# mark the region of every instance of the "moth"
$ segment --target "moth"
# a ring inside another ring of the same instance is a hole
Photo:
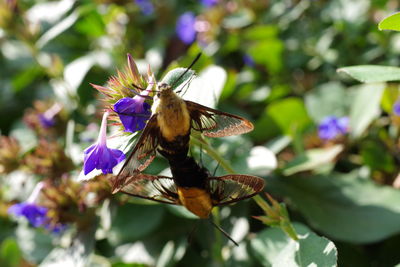
[[[148,121],[132,151],[122,167],[113,183],[112,188],[113,194],[119,191],[127,178],[137,175],[145,169],[152,161],[155,158],[157,150],[169,160],[174,160],[178,161],[186,158],[188,151],[191,130],[199,131],[208,137],[221,137],[241,134],[249,132],[254,128],[252,123],[242,117],[220,111],[201,105],[191,101],[184,100],[173,91],[180,79],[186,75],[192,75],[190,69],[199,57],[200,53],[189,67],[184,71],[182,71],[178,78],[173,79],[169,79],[164,78],[157,86],[156,94],[153,100],[152,113]],[[173,80],[173,83],[165,82],[169,80]]]

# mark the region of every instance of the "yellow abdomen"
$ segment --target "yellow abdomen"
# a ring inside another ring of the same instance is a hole
[[[196,215],[201,218],[208,218],[213,207],[212,204],[211,198],[209,193],[202,189],[192,187],[186,188],[182,187],[178,187],[178,194],[180,202],[184,206],[190,211]]]

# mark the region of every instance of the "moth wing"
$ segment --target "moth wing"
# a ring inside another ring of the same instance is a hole
[[[134,176],[141,172],[152,162],[156,155],[156,149],[159,143],[159,128],[157,124],[157,115],[152,115],[138,140],[136,143],[134,148],[125,162],[117,176],[114,180],[112,186],[112,192],[114,193],[118,192],[122,185],[124,184],[127,177]]]
[[[163,203],[172,204],[179,204],[179,200],[176,186],[174,181],[172,177],[159,176],[144,174],[140,173],[138,174],[127,178],[125,184],[121,185],[120,192],[133,196],[155,201]]]
[[[188,110],[190,115],[193,129],[202,132],[205,136],[212,137],[220,137],[243,134],[252,131],[254,127],[252,123],[246,119],[242,118],[242,117],[220,111],[201,105],[191,101],[185,101]]]
[[[227,175],[219,177],[208,177],[208,183],[210,190],[210,194],[214,205],[217,206],[224,205],[232,203],[245,199],[250,198],[262,191],[265,185],[264,179],[254,176],[244,175]]]

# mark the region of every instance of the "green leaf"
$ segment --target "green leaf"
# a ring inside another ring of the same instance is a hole
[[[357,65],[359,66],[344,67],[337,70],[339,73],[342,72],[347,74],[353,78],[361,82],[367,83],[382,82],[392,81],[396,81],[400,80],[400,68],[396,67],[389,66],[367,65]]]
[[[161,82],[165,83],[171,86],[175,89],[184,84],[190,79],[192,78],[195,73],[195,71],[190,69],[184,68],[175,68],[167,73],[164,77]]]
[[[256,42],[249,47],[248,52],[249,54],[257,64],[264,65],[268,72],[275,73],[279,72],[282,69],[283,63],[282,55],[284,50],[284,46],[282,41],[276,38],[270,38],[266,40]]]
[[[244,31],[244,38],[250,40],[261,40],[269,38],[276,38],[277,35],[278,37],[278,27],[274,25],[255,25],[251,27],[250,27]]]
[[[379,30],[391,30],[400,31],[400,13],[395,13],[385,18],[381,21],[379,22],[378,26]]]
[[[369,179],[359,177],[357,172],[353,172],[349,174],[335,173],[328,175],[281,177],[274,177],[267,180],[268,188],[273,192],[286,198],[297,207],[295,208],[302,213],[312,227],[334,239],[351,243],[370,243],[379,241],[400,232],[400,191],[389,186],[384,186],[378,185]]]
[[[336,145],[328,148],[312,149],[308,150],[302,155],[297,156],[284,167],[283,172],[284,175],[292,175],[299,172],[303,171],[314,170],[320,168],[324,165],[332,163],[339,153],[343,151],[343,145]]]
[[[11,238],[7,238],[1,243],[0,250],[0,265],[4,267],[15,267],[20,266],[21,259],[21,252],[16,241],[15,240]]]
[[[393,158],[387,150],[381,143],[377,143],[372,141],[367,141],[362,143],[361,154],[364,164],[375,170],[379,170],[384,171],[392,174],[395,170],[395,163]]]
[[[399,97],[399,91],[397,86],[392,85],[388,85],[385,89],[382,96],[381,106],[384,111],[390,114],[393,112],[393,106],[398,99]]]
[[[113,244],[119,244],[128,242],[132,242],[140,238],[145,236],[155,230],[161,222],[162,218],[164,214],[164,208],[159,205],[143,205],[125,204],[122,206],[118,207],[115,217],[113,220],[111,228],[108,235],[109,241]]]
[[[328,116],[333,116],[342,117],[348,115],[350,105],[351,97],[349,93],[340,83],[336,82],[331,82],[322,85],[318,87],[310,92],[305,96],[305,102],[308,113],[313,120],[318,123]]]
[[[322,266],[326,267],[331,266],[337,266],[337,250],[333,242],[323,237],[317,235],[304,225],[295,222],[294,227],[300,238],[297,242],[290,238],[282,231],[278,228],[270,228],[263,231],[250,241],[250,249],[251,251],[262,266],[271,267],[277,267],[281,266],[290,267]]]
[[[356,138],[360,137],[374,119],[378,117],[380,113],[380,104],[382,95],[385,88],[385,84],[365,84],[357,88],[351,108],[350,113],[350,134],[352,138]]]
[[[283,134],[284,135],[294,136],[298,133],[304,131],[311,123],[311,121],[304,106],[303,101],[299,98],[292,97],[277,101],[269,105],[256,123],[255,129],[251,134],[258,140],[265,140],[275,135]]]
[[[29,66],[13,77],[12,81],[12,85],[15,92],[18,92],[24,89],[28,86],[36,79],[42,75],[43,75],[43,69],[37,65],[33,65]]]

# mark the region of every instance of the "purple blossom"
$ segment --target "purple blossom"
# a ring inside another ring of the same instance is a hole
[[[176,32],[178,36],[179,39],[186,44],[190,44],[194,42],[196,35],[195,24],[196,20],[195,16],[193,12],[185,12],[179,17],[177,22],[176,25]]]
[[[320,138],[324,140],[331,140],[335,138],[339,135],[344,134],[348,132],[349,121],[348,117],[344,117],[338,118],[334,116],[328,116],[323,119],[319,125],[318,132]]]
[[[43,226],[43,225],[47,223],[49,219],[47,216],[47,208],[28,202],[22,202],[13,205],[8,209],[8,213],[18,217],[24,217],[29,221],[32,226],[37,227]]]
[[[55,124],[55,116],[61,111],[62,107],[59,103],[55,103],[55,104],[43,113],[41,114],[39,114],[39,120],[41,124],[44,128],[49,128],[54,126]]]
[[[141,11],[144,15],[149,15],[153,14],[154,10],[154,7],[151,1],[147,0],[135,0],[136,3],[139,7]]]
[[[114,109],[118,114],[121,121],[125,129],[125,132],[130,132],[134,133],[134,132],[142,130],[145,126],[147,121],[151,115],[150,106],[148,103],[144,102],[145,98],[139,95],[132,98],[126,97],[119,100],[114,104]]]
[[[54,116],[53,118],[48,118],[43,115],[45,114],[39,114],[39,120],[41,125],[45,128],[49,128],[54,126],[55,124]]]
[[[97,142],[84,150],[84,174],[86,175],[95,169],[102,170],[103,174],[112,173],[112,170],[117,164],[125,159],[125,156],[123,152],[117,149],[111,149],[107,147],[106,140],[106,134],[108,111],[103,116],[102,123],[100,129],[99,137]]]
[[[246,54],[244,56],[243,54],[243,59],[244,63],[248,66],[253,67],[255,66],[255,62],[253,58],[250,55]]]
[[[218,4],[219,0],[201,0],[202,5],[208,8],[212,7]]]
[[[398,116],[400,116],[400,101],[396,101],[394,105],[393,106],[393,113]]]

